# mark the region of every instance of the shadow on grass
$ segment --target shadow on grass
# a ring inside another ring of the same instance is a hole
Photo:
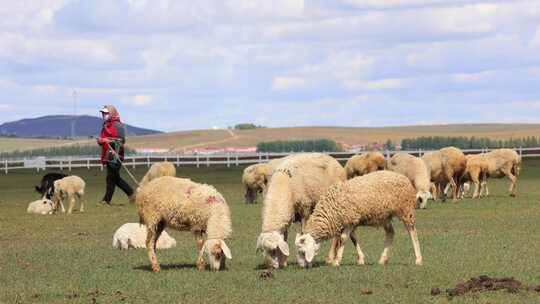
[[[175,270],[184,269],[196,269],[196,264],[161,264],[160,267],[161,267],[161,271]],[[132,268],[135,270],[142,270],[151,272],[152,270],[150,265],[143,265]]]
[[[323,267],[327,266],[325,262],[319,261],[315,261],[317,262],[313,262],[310,268],[316,268]],[[295,262],[291,263],[288,263],[288,265],[285,269],[290,268],[288,267],[293,267],[296,269],[310,269],[308,268],[303,268],[299,266],[297,266],[299,265]],[[267,269],[266,265],[262,264],[258,264],[254,269],[255,270],[267,270]],[[276,269],[276,271],[278,270],[280,269]]]

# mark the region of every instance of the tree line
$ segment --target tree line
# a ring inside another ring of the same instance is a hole
[[[327,139],[320,139],[316,140],[298,140],[278,141],[262,142],[257,145],[257,152],[323,152],[337,152],[342,151],[341,147],[335,141]]]
[[[430,136],[428,137],[406,138],[401,141],[401,146],[402,150],[431,149],[438,149],[450,146],[454,146],[463,149],[477,149],[488,148],[492,149],[501,148],[517,148],[521,147],[526,148],[539,146],[539,140],[535,136],[531,136],[523,138],[512,138],[504,140],[491,139],[486,137],[465,137],[463,136],[457,137]],[[391,141],[387,141],[387,146],[393,146]]]

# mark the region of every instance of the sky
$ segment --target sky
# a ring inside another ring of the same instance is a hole
[[[57,0],[14,1],[0,0],[0,123],[37,116],[73,113],[73,92],[76,91],[77,114],[97,115],[104,103],[118,106],[124,121],[137,126],[169,131],[226,127],[245,121],[272,127],[297,126],[376,126],[490,122],[509,123],[540,123],[540,0],[515,1],[435,0],[197,0],[97,0],[93,1]]]

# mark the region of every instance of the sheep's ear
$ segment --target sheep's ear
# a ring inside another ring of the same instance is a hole
[[[285,255],[285,256],[289,256],[289,249],[288,245],[284,240],[280,240],[278,244],[278,248],[280,249],[281,253]]]
[[[221,247],[224,254],[227,259],[232,259],[232,255],[230,250],[226,244],[222,239],[221,242]]]
[[[305,251],[305,257],[307,262],[310,263],[313,261],[314,255],[314,250],[309,250]]]

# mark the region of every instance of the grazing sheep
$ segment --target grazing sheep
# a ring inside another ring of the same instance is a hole
[[[412,182],[417,192],[417,208],[425,209],[428,201],[431,197],[430,188],[431,190],[430,174],[424,161],[419,158],[406,153],[401,152],[394,155],[387,164],[388,170],[403,174]]]
[[[176,169],[174,165],[171,163],[166,161],[164,162],[154,163],[150,168],[141,181],[139,185],[139,189],[148,183],[157,178],[164,176],[176,176]]]
[[[489,169],[489,165],[483,154],[471,154],[466,156],[467,160],[466,169],[462,178],[462,181],[469,181],[473,183],[475,187],[472,198],[477,198],[481,194],[479,190],[485,187],[487,182],[487,176]],[[463,197],[467,191],[460,192]],[[466,182],[462,185],[465,186]]]
[[[54,208],[53,203],[51,200],[47,199],[41,199],[30,203],[27,209],[27,213],[41,214],[43,215],[50,214],[54,213]]]
[[[453,192],[453,199],[454,203],[457,200],[460,189],[461,179],[466,169],[467,160],[463,152],[459,149],[455,147],[448,147],[440,149],[442,163],[446,179],[450,184],[452,188]]]
[[[262,163],[249,166],[245,168],[243,174],[242,179],[242,183],[244,186],[246,191],[245,194],[245,201],[247,204],[256,203],[257,193],[261,193],[265,194],[268,183],[273,172],[276,167],[283,162],[282,158],[278,159],[274,159],[267,163]]]
[[[46,173],[42,178],[40,184],[40,186],[35,186],[35,190],[39,193],[40,193],[42,198],[51,199],[54,192],[54,181],[61,179],[67,176],[67,175],[60,173]]]
[[[204,184],[199,184],[187,179],[166,176],[153,180],[141,189],[136,198],[136,203],[141,223],[146,224],[148,233],[146,241],[146,245],[153,272],[159,272],[160,268],[155,251],[156,241],[167,226],[182,231],[190,231],[197,237],[198,256],[196,265],[199,270],[203,270],[205,266],[203,255],[206,250],[211,269],[216,270],[225,269],[225,258],[231,259],[232,255],[224,240],[228,238],[232,231],[229,207],[223,197],[214,187]]]
[[[384,170],[386,166],[386,162],[385,158],[383,154],[379,152],[370,152],[359,155],[356,155],[350,158],[347,162],[345,166],[345,170],[348,178],[349,179],[366,174],[379,170]]]
[[[72,175],[56,181],[54,183],[54,191],[52,200],[54,203],[54,209],[57,210],[60,205],[63,213],[65,210],[63,202],[69,201],[68,214],[71,214],[75,205],[76,201],[80,201],[80,207],[79,211],[84,213],[84,203],[82,199],[84,195],[85,188],[85,184],[84,180],[77,176]]]
[[[515,189],[517,182],[517,178],[521,170],[521,158],[518,153],[511,149],[498,149],[487,153],[483,155],[488,164],[488,171],[487,175],[491,178],[501,178],[505,176],[508,177],[511,183],[509,188],[510,196],[515,197],[516,195]],[[489,194],[489,190],[486,183],[485,187],[486,195],[487,197]]]
[[[257,250],[263,251],[266,267],[271,268],[286,267],[289,254],[289,248],[287,244],[287,236],[288,228],[293,221],[301,221],[303,228],[318,200],[325,192],[328,187],[338,182],[346,180],[346,174],[342,166],[333,158],[327,155],[318,153],[306,153],[289,156],[281,165],[277,167],[270,181],[264,201],[262,216],[262,231],[257,240]]]
[[[416,191],[407,177],[398,173],[386,171],[375,172],[340,183],[330,187],[325,195],[321,198],[307,224],[303,235],[297,235],[295,243],[297,248],[297,257],[299,265],[303,267],[309,267],[322,241],[337,236],[339,241],[332,246],[330,258],[334,266],[339,266],[342,259],[346,238],[350,237],[358,253],[358,264],[363,265],[365,257],[355,236],[355,229],[359,226],[382,226],[386,232],[385,247],[379,260],[379,264],[387,264],[389,251],[393,241],[394,229],[391,223],[393,216],[397,216],[404,224],[411,237],[416,258],[416,265],[422,265],[422,257],[415,227],[415,211]]]
[[[126,223],[116,230],[113,236],[112,247],[116,249],[126,250],[132,248],[146,248],[147,230],[146,226],[138,223]],[[156,249],[168,249],[176,247],[176,240],[169,235],[166,231],[163,231],[156,243]]]

